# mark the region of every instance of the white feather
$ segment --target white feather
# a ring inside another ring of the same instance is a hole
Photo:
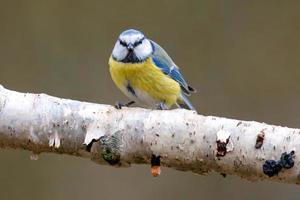
[[[114,47],[112,54],[112,56],[118,60],[123,60],[126,56],[128,53],[128,51],[126,47],[122,46],[119,42],[120,41],[117,41]]]
[[[144,36],[141,32],[135,32],[131,34],[121,34],[119,37],[119,39],[127,43],[127,44],[131,43],[132,44],[137,41],[141,40]]]
[[[121,61],[126,58],[126,57],[128,53],[128,49],[124,46],[120,44],[120,40],[121,41],[128,45],[128,44],[132,44],[132,45],[136,42],[140,41],[142,38],[142,43],[137,45],[133,50],[135,54],[140,60],[144,60],[145,59],[151,55],[153,50],[152,47],[151,43],[140,31],[132,30],[127,30],[120,34],[119,38],[115,44],[112,54],[112,55],[116,60]]]
[[[149,40],[148,39],[144,39],[141,44],[137,46],[134,50],[135,55],[141,60],[143,60],[150,56],[153,50],[152,51],[152,46]]]
[[[135,92],[135,95],[134,95],[126,89],[125,85],[124,87],[120,89],[125,93],[128,98],[140,104],[149,108],[153,108],[161,102],[153,98],[147,93],[143,91],[136,88],[133,88]]]

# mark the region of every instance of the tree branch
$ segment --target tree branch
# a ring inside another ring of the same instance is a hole
[[[24,149],[32,151],[36,154],[43,152],[61,153],[90,158],[97,163],[119,166],[127,166],[131,163],[150,163],[152,155],[160,156],[162,165],[180,170],[192,171],[201,175],[213,170],[225,174],[234,174],[250,180],[260,180],[264,179],[289,183],[300,184],[299,172],[300,168],[298,152],[300,147],[300,130],[284,127],[269,125],[263,123],[243,121],[210,116],[199,115],[194,112],[181,109],[166,111],[150,110],[138,108],[125,108],[118,110],[112,106],[75,101],[53,97],[43,94],[37,94],[21,93],[5,89],[0,84],[0,147]]]

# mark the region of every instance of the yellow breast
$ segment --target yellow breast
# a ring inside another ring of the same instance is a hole
[[[112,57],[109,59],[109,63],[111,76],[117,87],[123,91],[128,96],[128,90],[127,85],[130,84],[134,90],[143,91],[158,102],[165,102],[169,106],[173,105],[176,102],[180,95],[181,91],[179,84],[174,80],[165,74],[153,63],[152,58],[148,58],[146,61],[139,63],[134,64],[117,62]]]

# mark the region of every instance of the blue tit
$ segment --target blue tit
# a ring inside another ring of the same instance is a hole
[[[169,109],[174,106],[191,110],[195,110],[188,97],[191,93],[195,91],[184,79],[179,69],[163,48],[153,41],[145,37],[143,33],[137,30],[130,29],[121,33],[117,41],[116,42],[109,60],[110,72],[112,79],[118,88],[128,97],[132,100],[148,107],[164,109]]]

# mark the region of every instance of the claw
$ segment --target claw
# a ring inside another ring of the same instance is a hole
[[[131,101],[125,104],[126,107],[130,107],[131,105],[135,103],[135,101]]]
[[[168,110],[169,109],[167,105],[163,102],[160,102],[157,107],[159,110]]]
[[[123,106],[124,108],[124,103],[120,102],[116,102],[115,107],[117,109],[122,109]]]
[[[120,101],[116,102],[115,107],[117,109],[122,109],[122,107],[129,107],[136,102],[132,101],[131,101],[127,103],[119,102]]]

